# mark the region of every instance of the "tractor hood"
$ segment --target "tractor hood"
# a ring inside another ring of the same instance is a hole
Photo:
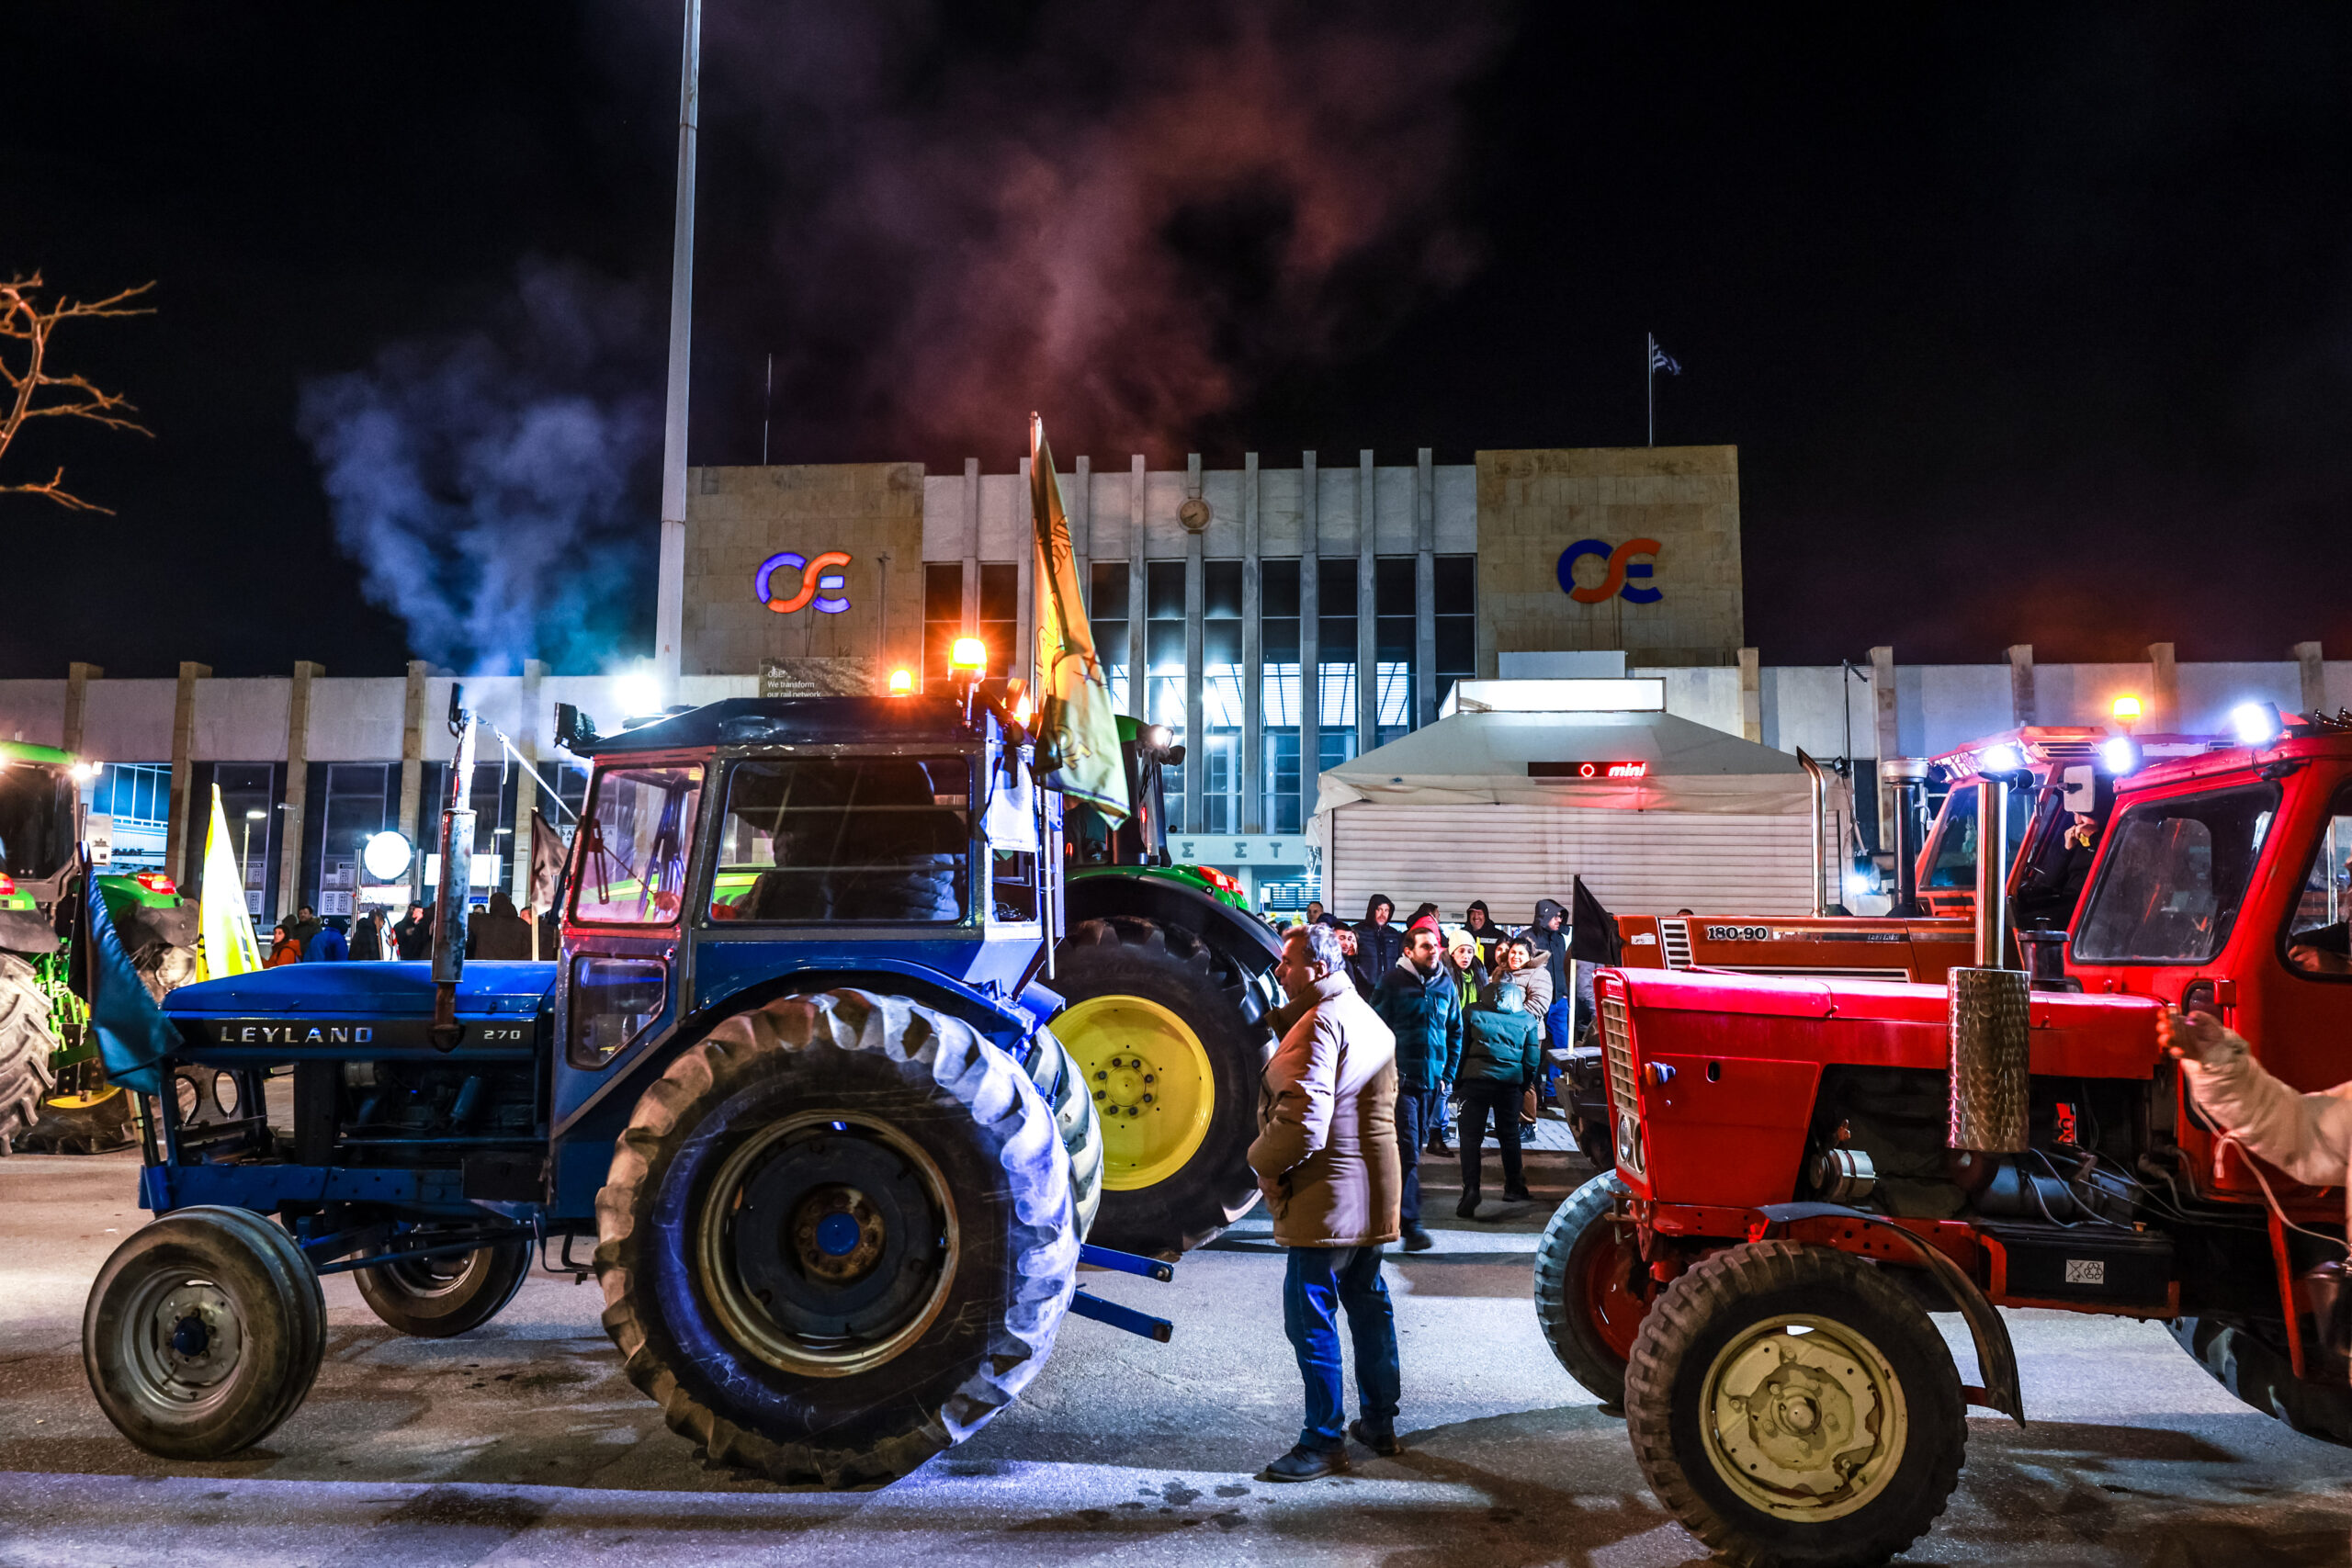
[[[430,1050],[425,1035],[435,997],[428,963],[300,963],[178,987],[164,998],[164,1010],[192,1044],[209,1048],[256,1049],[366,1046],[379,1051]],[[550,1007],[559,965],[550,962],[475,961],[467,963],[456,992],[458,1021],[470,1025],[460,1049],[536,1044],[541,1013]]]

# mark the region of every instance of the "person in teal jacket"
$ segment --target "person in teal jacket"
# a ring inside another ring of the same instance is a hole
[[[1462,1099],[1459,1130],[1463,1187],[1457,1215],[1466,1219],[1478,1218],[1486,1123],[1491,1116],[1500,1147],[1505,1203],[1532,1201],[1524,1181],[1521,1154],[1520,1104],[1525,1089],[1535,1080],[1542,1065],[1542,1042],[1537,1017],[1522,1010],[1523,988],[1507,976],[1497,976],[1465,1017],[1464,1041],[1457,1078]]]
[[[1396,1066],[1398,1081],[1396,1124],[1403,1168],[1401,1215],[1403,1243],[1407,1251],[1424,1250],[1434,1243],[1419,1222],[1419,1158],[1444,1092],[1442,1087],[1454,1077],[1463,1049],[1463,1011],[1457,982],[1442,962],[1440,932],[1435,919],[1424,918],[1408,931],[1402,955],[1383,976],[1372,997],[1372,1008],[1396,1036]]]

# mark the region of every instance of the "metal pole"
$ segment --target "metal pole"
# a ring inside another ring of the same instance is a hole
[[[2007,784],[2005,779],[1988,774],[1978,775],[1976,870],[1975,880],[1974,965],[1979,968],[2006,968],[2007,911],[2006,904],[2007,858],[2006,850]]]
[[[663,684],[662,704],[673,702],[681,672],[686,497],[686,448],[691,333],[691,297],[701,0],[685,0],[670,339],[667,376],[657,590],[656,677]]]
[[[773,352],[766,355],[766,366],[763,392],[762,467],[769,466],[769,439],[772,412],[773,385]]]
[[[437,1051],[447,1053],[458,1044],[461,1030],[456,1021],[455,987],[461,977],[467,941],[471,856],[477,815],[469,808],[475,755],[475,716],[459,708],[459,694],[453,691],[452,707],[458,710],[454,723],[456,744],[439,839],[440,863],[432,935],[431,976],[435,986],[435,1010],[427,1038]]]
[[[1645,395],[1647,410],[1647,446],[1655,447],[1655,408],[1654,387],[1656,352],[1654,337],[1645,333]]]

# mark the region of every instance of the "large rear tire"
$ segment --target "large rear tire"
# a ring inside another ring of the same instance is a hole
[[[1110,1247],[1149,1256],[1180,1254],[1210,1241],[1255,1205],[1260,1192],[1245,1156],[1255,1134],[1259,1081],[1272,1042],[1263,1024],[1250,1022],[1242,1007],[1248,983],[1242,971],[1189,931],[1135,916],[1079,922],[1057,951],[1055,987],[1070,1004],[1050,1026],[1068,1046],[1102,1117],[1105,1166],[1095,1238]]]
[[[712,1463],[836,1488],[886,1483],[971,1435],[1020,1393],[1047,1358],[1072,1293],[1079,1242],[1066,1151],[1049,1109],[1020,1066],[961,1021],[901,998],[846,989],[783,998],[728,1020],[681,1055],[635,1106],[597,1204],[605,1326],[625,1356],[628,1374]]]
[[[1655,1494],[1687,1529],[1725,1560],[1750,1568],[1857,1568],[1882,1563],[1920,1537],[1941,1512],[1956,1484],[1967,1438],[1961,1387],[1950,1352],[1924,1310],[1871,1265],[1834,1249],[1770,1241],[1731,1247],[1701,1261],[1663,1291],[1634,1344],[1626,1382],[1627,1427],[1637,1461]]]
[[[535,1252],[528,1237],[485,1245],[471,1252],[435,1258],[405,1258],[354,1271],[356,1284],[368,1305],[385,1325],[409,1336],[439,1338],[458,1336],[491,1321],[517,1294],[529,1275]],[[418,1228],[422,1238],[433,1234],[428,1226]]]
[[[40,1120],[42,1104],[56,1082],[48,1062],[57,1047],[49,998],[38,986],[33,966],[11,953],[0,953],[0,1156],[10,1153]]]
[[[2324,1382],[2295,1378],[2289,1356],[2245,1325],[2208,1317],[2181,1317],[2166,1325],[2174,1339],[2223,1387],[2250,1406],[2286,1423],[2300,1433],[2340,1445],[2352,1446],[2352,1387],[2333,1377]]]
[[[1631,1224],[1617,1215],[1616,1207],[1626,1190],[1612,1169],[1584,1183],[1556,1211],[1539,1243],[1534,1269],[1534,1298],[1539,1325],[1555,1356],[1574,1379],[1609,1407],[1623,1405],[1628,1357],[1651,1303],[1647,1270],[1640,1258]]]
[[[1067,1155],[1078,1235],[1081,1241],[1088,1239],[1102,1201],[1104,1155],[1102,1122],[1075,1059],[1050,1030],[1041,1030],[1033,1042],[1029,1076],[1054,1115],[1057,1129]]]
[[[238,1453],[270,1433],[300,1404],[322,1364],[326,1314],[318,1277],[291,1237],[263,1216],[233,1208],[200,1206],[168,1213],[130,1235],[103,1266],[85,1311],[83,1343],[86,1377],[104,1413],[134,1445],[169,1460],[214,1460]]]

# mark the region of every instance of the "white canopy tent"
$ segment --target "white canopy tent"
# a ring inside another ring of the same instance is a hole
[[[1480,897],[1498,922],[1525,923],[1539,897],[1567,903],[1571,877],[1578,874],[1613,913],[1671,913],[1679,908],[1764,916],[1811,914],[1815,906],[1815,780],[1798,758],[1659,711],[1643,693],[1514,690],[1510,688],[1631,688],[1649,682],[1464,682],[1446,717],[1321,774],[1309,839],[1322,851],[1327,907],[1351,919],[1375,893],[1398,899],[1400,912],[1426,897],[1453,916]],[[1834,861],[1850,818],[1849,787],[1825,771],[1822,846]],[[1613,705],[1597,709],[1581,705],[1587,697]]]

